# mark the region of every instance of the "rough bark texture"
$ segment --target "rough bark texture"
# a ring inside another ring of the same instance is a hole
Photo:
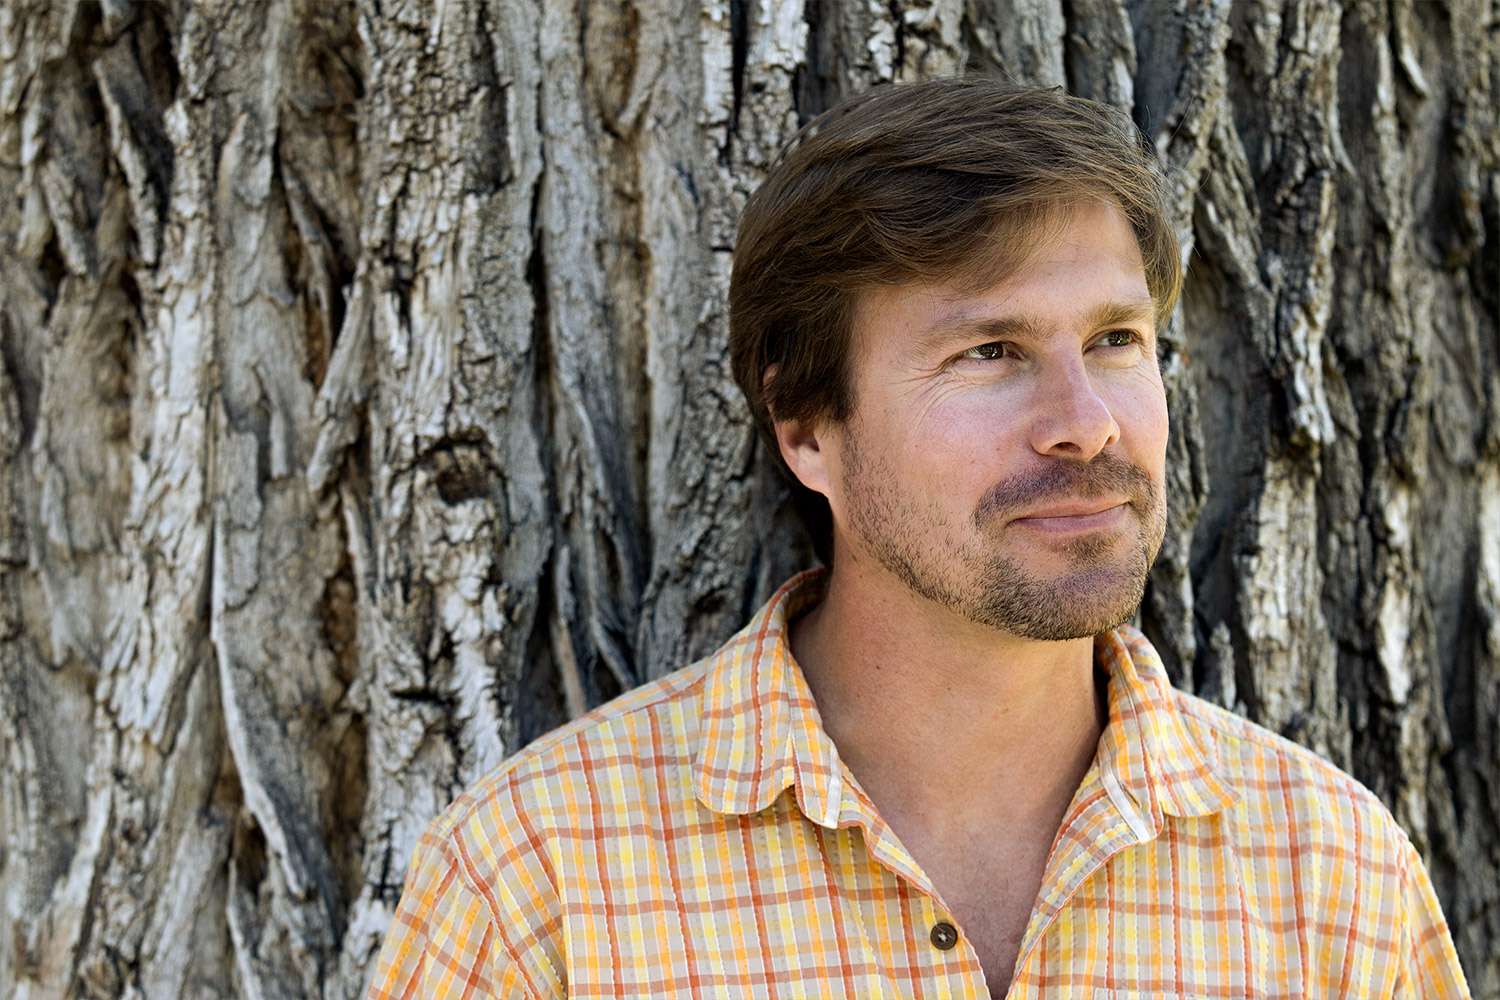
[[[0,13],[0,709],[0,995],[16,997],[355,997],[363,986],[419,830],[459,789],[529,739],[603,699],[709,651],[789,572],[809,562],[726,367],[724,306],[736,214],[784,137],[839,96],[882,80],[969,71],[1070,88],[1131,110],[1176,170],[1176,214],[1189,266],[1185,300],[1163,344],[1173,414],[1171,526],[1142,616],[1180,683],[1325,752],[1379,792],[1426,853],[1477,997],[1500,998],[1500,425],[1500,6],[1493,0],[1434,3],[860,0],[837,3],[720,0],[145,3],[10,0]]]

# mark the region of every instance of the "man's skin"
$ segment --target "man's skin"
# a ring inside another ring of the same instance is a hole
[[[790,642],[840,756],[933,883],[978,954],[993,996],[1005,996],[1058,828],[1095,752],[1106,718],[1103,681],[1094,675],[1092,635],[1126,621],[1140,599],[1144,575],[1163,538],[1167,408],[1157,361],[1153,308],[1135,239],[1117,208],[1093,202],[1058,216],[1027,268],[977,294],[951,285],[886,286],[863,293],[851,343],[855,408],[848,421],[776,422],[781,454],[802,483],[827,496],[834,517],[835,556],[827,600],[793,627]]]

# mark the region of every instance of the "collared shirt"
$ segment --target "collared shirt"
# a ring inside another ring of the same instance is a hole
[[[787,624],[822,598],[826,580],[812,572],[786,584],[740,634],[707,660],[626,695],[527,747],[454,802],[421,839],[371,987],[369,998],[751,997],[988,998],[976,953],[929,880],[841,762],[788,645]],[[1232,714],[1171,689],[1155,651],[1140,633],[1125,627],[1096,639],[1096,662],[1109,675],[1109,723],[1056,837],[1007,995],[1018,998],[1247,997],[1467,997],[1468,992],[1428,877],[1411,843],[1372,793],[1319,757]]]

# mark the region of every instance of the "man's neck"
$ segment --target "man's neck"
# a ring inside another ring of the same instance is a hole
[[[1055,642],[1025,640],[963,620],[903,588],[885,586],[882,573],[840,573],[834,569],[827,600],[791,627],[791,648],[808,681],[826,729],[853,774],[903,840],[917,828],[929,839],[971,833],[980,827],[1043,830],[1050,839],[1091,761],[1106,718],[1102,687],[1095,682],[1092,638]]]

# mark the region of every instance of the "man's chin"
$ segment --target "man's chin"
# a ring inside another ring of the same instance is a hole
[[[1139,562],[1132,566],[1096,567],[1084,570],[1075,569],[1059,578],[1049,579],[1014,573],[1014,563],[995,580],[970,618],[1021,638],[1039,641],[1065,641],[1094,636],[1121,626],[1132,619],[1145,593],[1146,566]]]

